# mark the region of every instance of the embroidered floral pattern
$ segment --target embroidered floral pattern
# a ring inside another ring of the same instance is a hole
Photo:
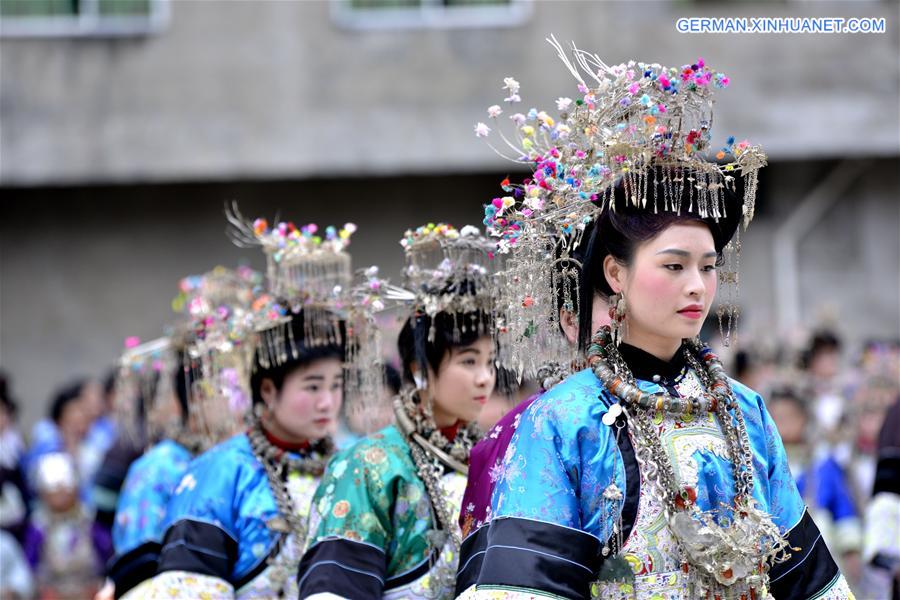
[[[614,500],[603,500],[602,493],[611,484],[626,491],[625,473],[613,428],[602,424],[606,404],[597,397],[609,398],[593,374],[583,370],[542,395],[522,415],[520,424],[501,463],[491,471],[498,478],[492,502],[493,515],[529,518],[579,529],[601,540],[609,539],[622,504]],[[698,504],[706,511],[730,504],[731,470],[724,451],[722,433],[708,415],[661,417],[656,424],[681,480],[698,482]],[[753,495],[783,530],[795,524],[803,513],[803,504],[790,477],[783,448],[771,443],[770,428],[771,420],[759,396],[735,381],[733,387],[746,419],[751,447],[754,454],[755,485]],[[624,544],[625,558],[636,576],[636,597],[688,598],[679,576],[671,582],[669,574],[677,574],[682,564],[658,505],[649,494],[643,493],[638,500],[637,523]],[[680,395],[694,394],[700,381],[691,370],[674,383]],[[632,597],[631,592],[609,583],[597,584],[598,598]],[[659,385],[640,380],[641,390],[653,392]]]
[[[395,577],[416,568],[429,558],[427,532],[432,529],[432,508],[422,480],[418,477],[408,446],[399,431],[392,425],[335,456],[327,469],[315,498],[310,524],[313,539],[312,544],[329,537],[337,537],[367,543],[383,549],[387,555],[387,578]],[[386,590],[384,598],[453,598],[453,589],[433,589],[438,583],[455,577],[458,558],[448,542],[430,570],[420,578],[402,587]],[[454,516],[454,525],[460,510],[466,479],[455,471],[441,477],[440,484]]]

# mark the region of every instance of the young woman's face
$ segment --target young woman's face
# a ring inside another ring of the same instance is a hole
[[[767,403],[767,408],[778,430],[784,444],[799,444],[805,441],[807,418],[806,414],[798,407],[794,401],[781,399],[776,396],[772,398],[771,402]]]
[[[261,395],[266,404],[268,415],[264,423],[273,435],[291,442],[316,441],[334,433],[337,425],[337,417],[342,403],[343,385],[343,368],[340,360],[336,358],[321,358],[295,370],[286,376],[280,391],[276,389],[271,379],[263,379],[261,386]]]
[[[697,336],[714,300],[717,287],[716,253],[712,234],[707,226],[698,222],[682,222],[671,225],[655,237],[637,247],[631,266],[623,267],[608,256],[604,264],[607,276],[615,292],[623,292],[626,300],[626,341],[664,359],[670,359],[683,339]]]
[[[470,345],[453,348],[444,355],[436,373],[429,372],[428,383],[428,393],[432,401],[434,417],[437,427],[448,427],[459,421],[468,423],[477,419],[493,390],[496,381],[494,346],[493,342],[489,336],[483,336]]]
[[[78,500],[78,492],[77,488],[61,487],[57,487],[52,489],[41,492],[40,496],[45,505],[54,513],[62,513],[67,511],[74,507]]]
[[[67,443],[80,443],[86,435],[90,426],[90,422],[81,399],[76,399],[65,405],[59,419],[58,427],[62,436]]]

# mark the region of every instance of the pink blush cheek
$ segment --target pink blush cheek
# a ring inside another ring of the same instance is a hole
[[[287,401],[286,409],[288,414],[285,417],[296,420],[302,419],[311,413],[313,401],[312,396],[303,390],[297,390],[289,397],[282,399]]]
[[[649,299],[655,303],[670,298],[676,289],[671,277],[664,273],[658,273],[654,270],[653,272],[644,274],[634,281],[635,287],[638,294]]]

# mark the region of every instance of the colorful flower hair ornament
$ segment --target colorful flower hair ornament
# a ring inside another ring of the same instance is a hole
[[[543,354],[568,363],[572,351],[560,337],[558,297],[574,307],[577,294],[578,253],[586,230],[601,211],[612,208],[615,187],[620,186],[629,205],[652,211],[691,211],[708,219],[736,218],[748,225],[754,214],[758,172],[767,162],[762,149],[746,140],[737,144],[733,135],[717,148],[712,137],[714,91],[729,87],[729,77],[712,69],[703,59],[677,68],[632,61],[614,66],[607,65],[597,56],[572,46],[568,53],[552,35],[548,40],[577,82],[572,94],[556,98],[556,114],[536,108],[507,115],[491,107],[479,134],[498,155],[528,167],[531,173],[519,182],[501,181],[503,193],[485,206],[483,225],[495,241],[497,253],[506,254],[505,267],[498,273],[499,303],[509,308],[499,331],[508,337],[501,340],[501,351],[513,354],[503,360],[525,375],[533,375],[540,367],[532,357]],[[736,291],[726,290],[718,315],[732,325],[737,313]],[[736,282],[737,244],[728,244],[722,278]],[[743,178],[743,197],[739,203],[726,203],[726,194],[736,190],[738,177]],[[516,101],[521,101],[521,86],[514,78],[504,78],[504,90],[513,87]]]
[[[479,326],[489,333],[492,326],[491,317],[495,307],[493,297],[495,292],[494,273],[497,262],[494,258],[494,244],[475,227],[468,225],[459,230],[451,225],[443,223],[429,223],[414,229],[407,230],[400,242],[405,254],[404,283],[403,288],[392,286],[386,287],[385,298],[403,304],[413,313],[433,317],[442,312],[457,315],[481,312],[486,318],[479,320]]]
[[[766,156],[759,147],[746,142],[736,147],[732,138],[715,151],[712,143],[713,91],[730,85],[729,77],[710,68],[703,59],[677,68],[632,61],[608,67],[598,56],[573,47],[569,56],[552,35],[548,40],[557,51],[563,63],[577,81],[578,97],[560,97],[557,101],[558,119],[539,109],[511,115],[512,134],[505,133],[498,105],[487,111],[495,126],[482,125],[477,131],[500,156],[531,166],[533,175],[520,184],[519,205],[529,198],[540,198],[564,213],[576,212],[591,215],[609,205],[611,188],[623,179],[627,180],[628,202],[645,208],[649,203],[656,210],[680,210],[655,194],[647,198],[648,180],[661,179],[669,186],[690,186],[701,216],[724,216],[724,189],[734,189],[736,175],[744,178],[743,214],[745,227],[753,217],[758,170],[766,165]],[[485,215],[495,221],[487,224],[501,239],[514,237],[508,217],[497,223],[497,215]],[[512,82],[518,101],[520,86],[514,79],[506,77],[504,89]],[[493,131],[500,140],[500,147],[490,142]],[[544,218],[555,217],[551,210]]]
[[[185,277],[179,283],[179,294],[173,301],[173,308],[182,314],[182,322],[175,326],[183,343],[183,368],[189,375],[188,406],[196,425],[194,435],[200,448],[209,447],[235,433],[242,422],[247,405],[240,399],[249,397],[249,378],[256,338],[257,314],[253,309],[265,301],[262,274],[244,266],[233,269],[218,266],[208,272]]]
[[[292,349],[298,344],[306,346],[340,343],[343,339],[342,322],[349,304],[349,291],[352,280],[351,259],[347,250],[352,235],[356,230],[355,224],[349,222],[342,227],[327,226],[322,231],[317,224],[307,224],[299,227],[287,220],[273,225],[261,218],[250,221],[243,218],[235,205],[225,212],[230,225],[229,234],[235,244],[242,247],[261,246],[267,260],[268,297],[255,311],[256,328],[262,335],[259,345],[261,365],[281,364],[289,358],[283,351],[285,336],[293,336],[291,328],[286,326],[294,315],[304,312],[304,340],[289,340]]]

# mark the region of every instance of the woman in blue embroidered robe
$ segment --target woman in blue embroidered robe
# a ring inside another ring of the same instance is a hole
[[[129,467],[116,507],[112,533],[112,538],[115,555],[108,565],[107,574],[115,586],[115,598],[122,597],[140,583],[152,577],[156,571],[167,504],[193,457],[193,452],[176,439],[165,438],[151,447]],[[147,420],[165,430],[189,428],[188,391],[188,377],[183,369],[175,368],[172,376],[175,393],[169,402],[155,402],[148,412]]]
[[[609,585],[604,598],[630,597],[630,593],[668,593],[681,587],[680,568],[668,555],[673,545],[652,499],[641,491],[639,470],[627,432],[602,424],[602,418],[614,400],[588,368],[572,376],[538,398],[524,414],[506,454],[493,497],[493,517],[478,589],[484,591],[511,586],[568,598],[588,598],[602,562],[600,549],[621,513],[626,559],[637,577],[634,584]],[[820,538],[791,477],[777,431],[759,395],[735,381],[731,383],[744,413],[754,457],[755,482],[754,495],[795,547],[803,548],[788,563],[780,564],[770,572],[772,591],[776,598],[812,597],[814,591],[840,584],[838,571]],[[704,511],[730,501],[734,486],[722,436],[710,415],[685,421],[662,422],[664,445],[679,454],[678,472],[686,482],[697,484],[699,505]],[[651,382],[652,375],[666,374],[674,389],[686,390],[698,384],[694,375],[683,368],[654,366],[642,372],[631,363],[642,391],[656,392],[662,383]],[[624,494],[624,502],[606,503],[601,496],[612,481]],[[656,362],[638,350],[622,345],[623,356],[632,353],[649,366]],[[461,564],[458,592],[477,582],[466,578]],[[809,584],[808,596],[800,591]]]
[[[163,592],[173,588],[186,597],[198,597],[206,591],[217,597],[253,598],[278,596],[277,586],[272,582],[272,561],[279,553],[291,553],[290,559],[294,558],[295,547],[283,532],[273,530],[269,525],[281,515],[264,467],[254,452],[247,434],[240,434],[204,453],[195,460],[177,486],[168,505],[165,540],[154,588]],[[293,473],[288,476],[287,485],[298,514],[304,519],[320,478],[310,474]],[[276,440],[272,442],[296,458],[309,454],[310,448],[291,447]],[[286,597],[296,597],[296,593],[288,577]]]
[[[673,470],[677,484],[697,495],[687,501],[724,524],[736,490],[729,444],[715,415],[708,410],[638,414],[608,390],[591,368],[574,374],[534,401],[523,413],[499,469],[491,503],[492,519],[480,547],[467,549],[480,567],[471,571],[461,562],[456,592],[465,598],[692,598],[695,582],[658,494],[648,484],[654,465],[637,462],[631,418],[646,418]],[[622,183],[614,191],[615,210],[603,210],[591,238],[581,280],[581,306],[589,306],[593,294],[628,300],[616,302],[616,319],[625,339],[617,351],[643,393],[667,392],[673,398],[702,398],[707,385],[685,356],[692,349],[685,340],[696,336],[715,296],[718,257],[737,227],[742,207],[730,195],[725,219],[689,212],[686,198],[680,215],[650,212],[625,202]],[[759,395],[731,379],[731,391],[746,424],[753,478],[752,496],[787,542],[790,556],[769,566],[768,585],[732,594],[729,587],[750,573],[725,568],[719,574],[726,582],[721,599],[779,598],[849,598],[851,593],[805,507],[789,471],[783,445]],[[580,314],[580,346],[587,351],[591,314]]]
[[[331,449],[330,433],[334,430],[342,399],[342,376],[343,344],[303,345],[305,312],[294,314],[290,322],[268,330],[258,352],[251,386],[256,416],[247,431],[219,444],[193,461],[174,491],[167,508],[161,553],[156,576],[140,589],[140,597],[152,598],[164,596],[232,598],[297,597],[296,568],[306,542],[302,525],[305,521],[325,460]],[[263,359],[265,348],[277,348]],[[344,327],[335,319],[335,327]]]
[[[113,529],[113,544],[116,554],[109,568],[109,575],[115,585],[116,598],[122,597],[137,584],[155,575],[163,529],[163,522],[170,497],[183,476],[193,456],[189,450],[174,440],[164,439],[155,445],[131,465],[119,498]]]

